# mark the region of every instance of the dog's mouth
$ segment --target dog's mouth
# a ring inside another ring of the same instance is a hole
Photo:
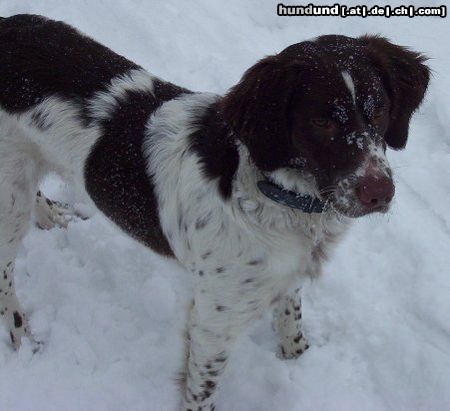
[[[287,207],[297,209],[309,214],[314,213],[321,213],[327,210],[327,204],[317,197],[304,193],[300,193],[287,189],[266,175],[265,178],[257,182],[258,189],[268,198],[281,205]]]
[[[370,169],[370,168],[360,175],[356,173],[340,180],[333,191],[332,197],[333,208],[341,214],[351,218],[356,218],[375,213],[386,213],[390,208],[391,203],[395,193],[395,187],[390,170],[387,172],[381,172],[377,169]]]

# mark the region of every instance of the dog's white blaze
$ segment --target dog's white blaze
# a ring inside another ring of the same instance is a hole
[[[354,105],[356,104],[356,96],[354,83],[350,74],[348,71],[342,71],[342,74],[341,72],[344,81],[347,87],[351,94]]]

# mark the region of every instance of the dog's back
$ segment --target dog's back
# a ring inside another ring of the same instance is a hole
[[[142,148],[147,123],[152,113],[164,102],[188,91],[157,79],[135,64],[63,23],[50,20],[40,16],[18,15],[0,19],[0,176],[0,314],[6,319],[14,346],[19,346],[21,337],[30,334],[24,313],[15,295],[13,278],[14,262],[18,246],[27,230],[34,205],[38,208],[37,214],[51,212],[52,203],[44,199],[38,188],[39,181],[48,171],[56,171],[73,184],[77,190],[91,200],[107,216],[130,235],[163,254],[170,256],[172,252],[161,230],[153,186],[147,174]]]
[[[39,179],[48,171],[55,171],[74,184],[79,193],[87,195],[101,211],[129,234],[161,253],[168,255],[171,251],[160,230],[152,184],[146,173],[142,145],[147,121],[153,112],[164,102],[188,91],[156,78],[140,67],[62,22],[53,21],[40,16],[18,15],[0,21],[0,135],[1,153],[18,164],[27,164],[28,174],[33,176],[30,191],[36,189]],[[4,162],[2,168],[5,175],[12,167]],[[18,175],[24,173],[21,165],[13,174]]]
[[[0,106],[11,113],[20,113],[43,101],[47,97],[57,95],[62,98],[85,100],[93,96],[96,92],[104,90],[113,78],[124,74],[133,69],[139,69],[140,67],[102,45],[83,35],[65,23],[49,20],[41,16],[27,15],[17,15],[0,21]]]
[[[90,111],[90,102],[96,94],[107,91],[112,79],[120,77],[133,70],[139,71],[139,67],[105,47],[84,36],[66,24],[31,15],[18,15],[0,20],[0,137],[4,153],[8,148],[7,141],[27,147],[29,157],[41,166],[53,169],[69,176],[77,172],[98,137]],[[97,109],[106,111],[106,104]],[[15,151],[19,147],[10,147]]]

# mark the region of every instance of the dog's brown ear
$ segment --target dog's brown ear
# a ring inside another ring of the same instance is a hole
[[[369,56],[377,68],[388,91],[391,102],[390,119],[388,128],[385,135],[386,142],[392,149],[403,149],[406,144],[408,136],[409,123],[411,116],[421,103],[425,94],[428,85],[430,74],[430,70],[424,63],[427,59],[424,55],[412,51],[406,48],[393,44],[383,37],[373,36],[364,36],[360,38],[365,46]]]
[[[287,61],[279,55],[264,58],[247,70],[239,83],[231,89],[222,100],[221,108],[225,121],[230,125],[237,136],[247,147],[254,162],[262,170],[270,171],[282,165],[290,155],[290,144],[288,120],[288,113],[291,97],[295,90],[298,79],[298,65],[292,61]]]

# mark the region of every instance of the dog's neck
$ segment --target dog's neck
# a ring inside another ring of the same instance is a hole
[[[169,128],[173,132],[175,115],[177,128],[184,130],[194,129],[195,131],[186,136],[189,140],[190,150],[196,154],[205,177],[216,182],[218,191],[225,203],[231,205],[233,212],[241,213],[243,218],[254,223],[254,228],[275,230],[280,232],[305,230],[310,232],[310,227],[319,227],[329,221],[336,219],[336,214],[330,210],[323,213],[309,213],[277,203],[262,193],[258,187],[258,182],[266,178],[253,161],[248,149],[224,119],[218,107],[219,96],[208,93],[196,93],[187,95],[165,104],[153,119],[153,124],[159,121],[159,129]],[[293,192],[317,196],[316,186],[313,180],[305,174],[293,169],[282,169],[281,173],[270,173],[270,177],[285,187],[293,188]]]
[[[192,103],[191,99],[199,100],[199,115],[193,124],[201,126],[190,136],[191,146],[199,157],[204,172],[208,177],[216,179],[219,192],[226,202],[231,204],[234,210],[245,214],[245,218],[253,221],[256,225],[270,227],[281,232],[288,230],[298,231],[300,229],[310,231],[309,226],[319,227],[329,221],[336,219],[336,215],[333,211],[315,212],[305,211],[298,207],[291,207],[271,199],[258,188],[258,182],[270,177],[275,183],[279,183],[283,187],[291,187],[293,192],[308,196],[312,199],[317,198],[316,186],[312,177],[292,168],[283,169],[279,172],[267,173],[261,172],[252,159],[247,147],[224,119],[219,108],[220,96],[202,94],[186,97]]]
[[[264,178],[264,174],[255,166],[247,149],[242,143],[237,143],[239,155],[239,165],[235,175],[231,200],[234,208],[238,211],[243,213],[247,219],[256,225],[264,227],[268,229],[282,233],[287,231],[301,231],[307,236],[315,240],[320,237],[322,232],[326,231],[341,220],[334,211],[326,211],[322,213],[306,213],[294,208],[284,206],[272,200],[262,193],[256,184]],[[310,186],[310,182],[305,180],[304,185],[305,189]]]

